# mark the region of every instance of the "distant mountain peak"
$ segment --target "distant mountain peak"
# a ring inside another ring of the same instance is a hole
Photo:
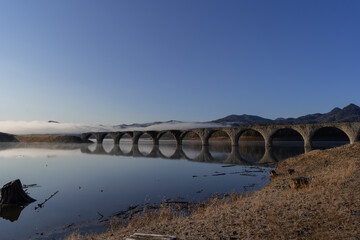
[[[223,118],[212,121],[212,122],[219,123],[234,123],[243,124],[262,123],[270,123],[274,120],[264,118],[254,115],[249,115],[245,114],[239,115],[231,114],[233,115],[229,115]]]
[[[360,107],[352,103],[343,108],[344,111],[360,111]]]
[[[48,123],[60,123],[58,121],[50,120],[49,119]]]
[[[335,113],[343,110],[338,107],[335,107],[334,109],[329,112],[331,113]]]

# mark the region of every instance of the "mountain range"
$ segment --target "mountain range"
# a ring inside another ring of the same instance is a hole
[[[341,109],[337,107],[327,113],[320,113],[310,114],[296,118],[278,118],[273,120],[265,118],[259,116],[242,114],[243,115],[230,115],[216,120],[204,122],[184,122],[173,120],[162,122],[139,123],[129,124],[110,125],[92,124],[62,123],[54,120],[46,121],[0,121],[0,132],[13,134],[16,135],[71,135],[78,136],[82,133],[87,132],[99,132],[122,131],[148,131],[174,129],[182,130],[194,128],[204,128],[223,127],[245,125],[270,123],[289,124],[330,122],[343,122],[360,121],[360,107],[354,104],[351,104]],[[0,134],[0,140],[8,140],[13,136]]]
[[[341,109],[337,107],[327,113],[320,113],[310,114],[296,118],[278,118],[274,120],[260,117],[255,115],[248,115],[244,114],[240,115],[230,115],[210,122],[214,123],[229,124],[233,126],[255,124],[275,123],[284,124],[293,124],[316,123],[339,122],[347,122],[360,121],[360,107],[354,104],[349,104],[349,105]]]

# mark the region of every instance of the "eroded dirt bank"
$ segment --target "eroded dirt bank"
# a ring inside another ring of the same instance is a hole
[[[126,228],[116,219],[112,220],[108,232],[98,235],[81,236],[75,233],[68,237],[68,239],[123,239],[136,232],[174,235],[181,239],[360,239],[360,143],[327,150],[315,150],[279,163],[276,169],[277,176],[272,179],[270,183],[260,190],[246,197],[239,195],[232,195],[231,200],[210,199],[205,208],[200,206],[189,216],[180,216],[177,212],[164,208],[156,213],[146,213],[139,217],[134,217]],[[293,178],[304,177],[298,189]]]

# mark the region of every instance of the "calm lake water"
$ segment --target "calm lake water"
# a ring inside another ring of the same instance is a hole
[[[69,145],[47,144],[0,144],[0,186],[15,179],[20,179],[24,185],[29,185],[26,189],[30,196],[38,200],[22,209],[1,209],[0,216],[0,239],[50,239],[62,237],[69,232],[79,229],[83,231],[102,231],[106,228],[100,221],[108,218],[132,205],[137,205],[147,203],[158,203],[167,199],[180,199],[184,201],[201,201],[215,194],[222,194],[234,192],[244,193],[257,190],[264,186],[268,181],[268,172],[276,166],[277,161],[300,154],[304,152],[302,142],[287,142],[276,145],[269,150],[265,150],[263,142],[254,142],[242,143],[234,150],[229,143],[211,143],[209,147],[203,149],[199,143],[192,141],[184,141],[182,148],[177,148],[173,142],[161,141],[159,147],[153,147],[151,141],[141,141],[135,149],[129,141],[121,141],[120,145],[115,145],[110,141],[105,140],[102,145],[92,144]],[[37,206],[55,193],[41,208]]]

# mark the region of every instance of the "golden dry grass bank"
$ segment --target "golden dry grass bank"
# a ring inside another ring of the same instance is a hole
[[[180,216],[174,211],[163,208],[157,213],[149,213],[132,219],[127,227],[118,224],[116,219],[112,220],[111,226],[106,233],[94,236],[80,236],[76,234],[71,235],[68,239],[123,239],[135,232],[175,235],[180,239],[353,239],[360,239],[360,143],[322,151],[318,150],[283,161],[277,166],[276,171],[279,175],[262,189],[244,198],[239,195],[233,195],[231,202],[222,200],[210,199],[206,207],[198,207],[190,216]],[[290,187],[291,179],[299,176],[309,178],[310,182],[308,186],[297,190]],[[296,173],[289,174],[287,169],[294,169]]]
[[[57,135],[50,135],[26,136],[25,136],[18,135],[14,137],[20,142],[29,143],[81,143],[84,141],[79,137],[75,136]]]

